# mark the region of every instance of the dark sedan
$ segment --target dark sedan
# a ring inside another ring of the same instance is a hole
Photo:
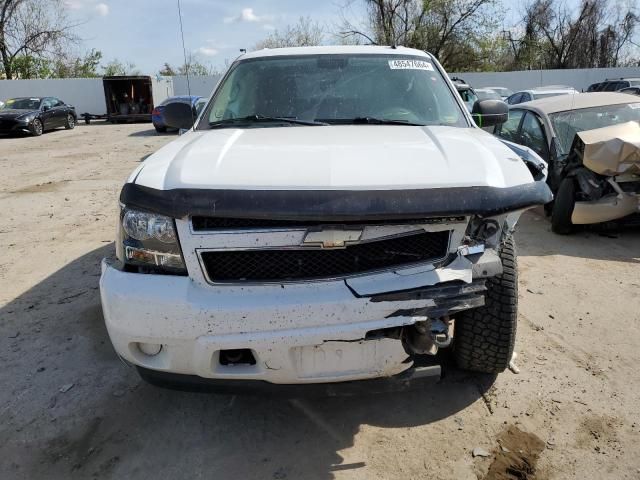
[[[76,126],[77,116],[74,107],[54,97],[24,97],[8,99],[0,110],[0,134],[9,134],[25,132],[35,136],[41,135],[44,131],[61,127],[72,129]]]

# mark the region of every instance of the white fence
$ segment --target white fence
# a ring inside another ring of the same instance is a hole
[[[538,70],[507,72],[482,72],[450,73],[450,77],[457,76],[462,78],[474,87],[501,86],[509,88],[515,91],[548,85],[566,85],[574,87],[579,91],[586,91],[589,85],[610,78],[633,77],[640,77],[640,66],[631,68],[579,69],[553,70]],[[219,80],[221,76],[201,76],[190,78],[191,93],[195,95],[209,96]],[[186,76],[174,77],[174,95],[187,95],[187,89]]]
[[[609,78],[640,77],[640,68],[632,68],[577,69],[555,70],[538,70],[507,72],[492,72],[450,73],[451,77],[458,76],[474,87],[500,86],[509,88],[514,91],[523,90],[546,85],[566,85],[574,87],[579,91],[586,91],[589,85]]]
[[[80,79],[74,78],[72,79],[41,79],[19,80],[0,80],[0,100],[16,97],[45,96],[54,96],[76,107],[76,111],[80,114],[87,112],[94,114],[106,114],[106,108],[102,78],[92,78]],[[170,77],[152,77],[153,94],[156,105],[169,95],[187,95],[187,86],[186,77],[182,76]],[[191,94],[209,97],[219,80],[219,76],[190,77]]]
[[[45,79],[23,80],[0,80],[0,101],[15,97],[44,96],[54,96],[76,107],[78,113],[90,112],[97,114],[105,114],[106,110],[102,78],[94,79],[74,78],[72,79]]]
[[[198,95],[204,97],[209,97],[216,86],[221,76],[219,75],[213,76],[191,76],[189,79],[189,83],[190,89],[188,88],[186,76],[173,76],[173,87],[174,95],[188,95],[189,89],[192,95]]]
[[[640,77],[640,68],[611,68],[607,69],[540,70],[509,72],[487,72],[453,73],[449,75],[460,77],[475,87],[502,86],[516,91],[544,85],[568,85],[580,90],[586,90],[589,85],[607,78]],[[106,110],[102,78],[90,79],[1,80],[0,81],[0,100],[22,96],[55,96],[76,107],[78,113],[90,112],[96,114],[105,114]],[[161,101],[166,95],[186,95],[188,92],[186,76],[153,78],[154,97]],[[220,79],[220,75],[190,77],[190,94],[209,97]],[[155,92],[157,88],[162,88],[162,92]]]

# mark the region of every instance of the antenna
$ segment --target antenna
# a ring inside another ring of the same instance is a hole
[[[193,105],[191,103],[190,74],[189,76],[190,66],[187,57],[185,44],[184,37],[182,17],[180,0],[176,0],[177,2],[180,29],[184,60],[186,77],[187,83],[187,88],[189,99],[189,105],[191,109],[192,123],[192,129],[195,129],[195,121],[193,109]]]

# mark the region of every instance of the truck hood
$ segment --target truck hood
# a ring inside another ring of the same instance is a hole
[[[385,190],[476,186],[507,187],[533,182],[531,174],[517,155],[491,135],[477,128],[364,125],[340,126],[302,126],[240,129],[220,129],[188,132],[150,156],[130,177],[129,182],[159,190],[184,188],[195,189],[277,190]]]

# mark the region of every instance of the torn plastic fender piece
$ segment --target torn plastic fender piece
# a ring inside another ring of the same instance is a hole
[[[493,250],[487,250],[483,253],[466,256],[458,254],[452,262],[443,267],[436,268],[432,265],[425,265],[400,271],[382,272],[364,276],[345,279],[345,283],[356,295],[360,297],[420,288],[447,282],[460,281],[468,284],[472,282],[474,278],[484,278],[500,274],[502,270],[500,259]]]
[[[438,285],[406,291],[376,295],[370,298],[370,302],[399,302],[411,300],[429,299],[431,303],[415,308],[402,308],[389,314],[386,318],[403,317],[413,318],[422,317],[437,318],[454,314],[460,311],[483,306],[485,301],[484,296],[486,289],[485,281],[481,279],[468,284],[458,282],[442,285]]]
[[[460,282],[449,283],[442,285],[437,285],[390,293],[383,293],[369,297],[371,302],[403,302],[413,300],[421,300],[425,299],[430,300],[430,304],[424,306],[434,306],[439,302],[444,300],[476,295],[483,295],[486,290],[485,280],[481,279],[468,284]]]
[[[640,173],[640,125],[636,122],[625,123],[602,128],[579,132],[576,134],[583,145],[578,145],[578,150],[582,152],[582,162],[584,166],[597,173],[603,175],[612,176],[624,173]],[[581,143],[574,140],[574,145]]]
[[[387,318],[402,317],[408,317],[413,318],[418,317],[439,318],[448,315],[452,315],[458,312],[479,307],[484,306],[485,302],[484,294],[473,294],[449,299],[436,300],[434,306],[428,306],[420,308],[406,309],[397,310],[388,315]]]

